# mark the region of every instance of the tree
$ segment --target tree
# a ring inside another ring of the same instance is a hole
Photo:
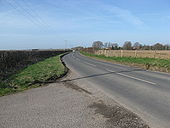
[[[135,42],[137,43],[134,43],[133,48],[134,49],[138,50],[142,48],[142,46],[139,42]]]
[[[118,44],[116,43],[112,43],[112,50],[118,50]]]
[[[169,44],[165,44],[167,45],[164,45],[164,50],[170,50],[170,45]]]
[[[104,48],[108,48],[108,43],[106,43],[108,42],[104,43]]]
[[[105,42],[107,43],[104,43],[103,47],[106,48],[114,50],[118,50],[119,48],[117,43]]]
[[[96,49],[100,49],[104,46],[103,43],[104,42],[99,41],[95,41],[94,43],[93,41],[92,47]]]
[[[123,46],[123,49],[126,50],[131,50],[132,48],[132,43],[130,41],[126,41]]]
[[[163,50],[163,46],[164,47],[162,44],[158,43],[154,44],[156,45],[153,45],[153,49],[156,50]]]

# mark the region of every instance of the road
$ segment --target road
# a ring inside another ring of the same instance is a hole
[[[166,73],[154,72],[128,66],[115,64],[107,62],[104,62],[87,57],[83,56],[78,52],[67,54],[63,59],[67,66],[72,70],[76,71],[79,75],[79,77],[72,79],[73,81],[86,82],[90,83],[97,88],[100,88],[102,91],[122,105],[132,111],[136,113],[146,121],[151,127],[158,128],[170,128],[170,74]]]

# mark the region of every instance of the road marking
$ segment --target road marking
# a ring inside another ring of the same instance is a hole
[[[115,72],[115,73],[117,72],[112,70],[106,69],[104,70],[111,72]]]
[[[96,67],[96,65],[86,62],[84,62],[85,64]]]
[[[121,73],[116,73],[116,71],[111,70],[107,69],[106,70],[110,72],[114,72],[119,75],[133,79],[147,83],[151,84],[156,85],[156,83],[145,80],[135,77]]]
[[[151,84],[155,85],[157,84],[146,80],[145,80],[135,77],[124,74],[120,73],[117,73],[117,74],[130,78],[141,81]]]

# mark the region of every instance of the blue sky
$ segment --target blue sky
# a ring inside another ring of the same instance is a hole
[[[170,44],[170,0],[0,0],[0,49],[17,49],[46,48],[61,48],[79,46],[79,45],[87,47],[91,45],[93,41],[100,40],[104,42],[113,42],[117,43],[121,45],[126,41],[130,41],[134,42],[138,41],[144,44],[153,44],[159,42],[166,44]]]

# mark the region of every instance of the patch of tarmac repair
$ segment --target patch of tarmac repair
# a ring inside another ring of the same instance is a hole
[[[84,92],[90,95],[92,94],[92,93],[80,87],[73,83],[68,80],[64,81],[61,82],[65,85],[63,86],[76,90],[80,92]]]
[[[135,114],[129,111],[122,107],[116,105],[114,106],[108,105],[108,106],[103,103],[104,102],[100,100],[99,102],[95,102],[91,105],[88,107],[91,108],[95,109],[95,114],[100,114],[104,116],[107,120],[106,125],[107,123],[107,128],[151,128]]]

